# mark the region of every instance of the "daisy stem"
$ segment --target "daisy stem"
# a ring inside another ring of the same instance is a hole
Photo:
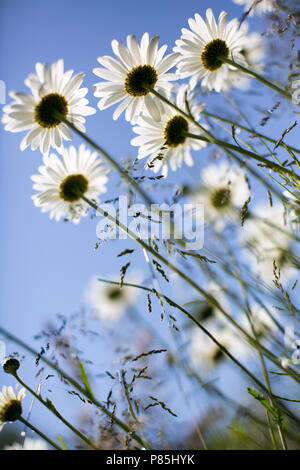
[[[80,197],[95,210],[112,222],[113,224],[117,226],[126,233],[144,249],[145,249],[183,279],[187,283],[198,291],[209,303],[215,307],[246,337],[250,344],[256,348],[258,348],[273,362],[284,371],[288,373],[281,365],[277,357],[254,339],[228,314],[214,297],[208,293],[183,272],[150,246],[136,236],[132,231],[116,218],[105,211],[83,195]],[[232,356],[228,352],[227,354],[231,359],[243,369],[264,391],[268,393],[267,389],[265,387],[261,382],[257,380],[255,376]],[[189,318],[193,320],[204,332],[204,327],[197,322],[189,313],[185,311]],[[183,311],[183,309],[172,301],[171,301],[173,305]],[[167,297],[162,294],[158,293],[160,295],[167,300]],[[300,379],[294,379],[300,382]]]
[[[44,355],[40,356],[38,352],[21,340],[0,326],[0,332],[9,340],[14,342],[29,352],[34,356],[39,358],[43,362],[56,372],[75,388],[84,396],[89,400],[107,416],[110,418],[112,424],[115,424],[120,427],[123,431],[127,433],[139,444],[144,447],[148,450],[151,450],[151,446],[145,441],[140,437],[130,428],[113,413],[108,410],[105,406],[92,395],[91,395],[90,391],[83,387],[75,380],[54,363],[45,357]]]
[[[254,130],[244,126],[232,120],[222,117],[210,112],[203,110],[201,113],[205,116],[206,116],[215,120],[221,121],[236,127],[249,133],[256,137],[262,138],[263,139],[274,144],[278,143],[277,142],[276,140],[269,137],[263,134],[259,133]],[[281,141],[279,145],[290,150],[291,151],[300,154],[300,150],[292,146],[288,145]]]
[[[235,67],[248,75],[256,79],[262,83],[290,100],[292,100],[292,96],[286,91],[280,88],[259,74],[237,63],[231,59],[224,57],[220,57],[220,59],[223,62]]]
[[[38,400],[69,428],[70,429],[81,439],[87,444],[87,445],[95,450],[101,450],[95,445],[85,436],[78,430],[74,427],[58,412],[50,400],[44,401],[40,395],[38,394],[22,381],[18,375],[17,372],[12,373],[12,374],[21,385],[25,388]]]
[[[283,173],[287,175],[291,178],[295,178],[300,181],[300,177],[293,172],[282,166],[276,163],[272,162],[265,158],[255,153],[243,148],[239,146],[234,145],[222,140],[216,139],[215,140],[214,144],[224,148],[232,150],[249,157],[255,159],[269,168],[274,170],[280,173]],[[193,134],[186,132],[185,135],[191,138],[196,139],[207,142],[211,141],[204,136]]]
[[[217,139],[209,132],[199,123],[193,118],[193,116],[183,111],[170,101],[151,87],[145,85],[145,88],[148,88],[150,92],[159,98],[174,109],[184,116],[190,121],[200,128],[203,133],[206,137],[202,136],[198,136],[194,134],[186,133],[186,136],[214,144],[220,147],[229,149],[234,150],[244,155],[249,156],[273,168],[281,171],[288,175],[292,178],[295,177],[300,181],[300,178],[292,172],[284,167],[277,164],[269,161],[263,157],[240,147],[231,144],[221,140]]]
[[[90,138],[85,134],[78,129],[77,129],[75,125],[61,116],[59,114],[59,118],[77,134],[91,146],[106,159],[109,163],[121,176],[121,177],[125,179],[129,186],[134,188],[149,205],[153,204],[153,202],[146,192],[142,189],[138,183],[132,178],[130,176],[119,164],[116,160],[107,153],[102,147],[97,144]]]
[[[37,434],[43,439],[47,442],[53,447],[57,450],[64,450],[64,449],[60,447],[48,437],[39,430],[36,428],[29,422],[24,418],[22,416],[17,419]]]

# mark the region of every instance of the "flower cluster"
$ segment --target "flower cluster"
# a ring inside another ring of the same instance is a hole
[[[139,135],[130,142],[138,148],[138,158],[147,157],[146,167],[167,176],[168,166],[174,171],[184,163],[189,166],[193,165],[192,150],[199,150],[207,144],[201,137],[207,132],[205,126],[199,123],[203,106],[195,101],[196,97],[192,90],[199,82],[204,90],[222,91],[237,82],[240,73],[224,61],[229,58],[243,65],[256,59],[255,50],[260,49],[256,41],[247,41],[247,27],[240,27],[237,18],[227,22],[227,13],[222,11],[217,21],[209,7],[205,20],[198,14],[189,19],[190,30],[185,28],[172,53],[166,55],[167,45],[159,46],[159,36],[149,37],[149,33],[144,33],[139,44],[134,35],[128,35],[126,45],[114,39],[111,44],[114,56],[102,56],[97,59],[101,67],[94,68],[93,73],[102,80],[94,84],[94,96],[99,98],[98,105],[100,111],[118,103],[113,115],[115,120],[125,111],[125,118],[135,126],[132,130]],[[32,177],[37,194],[33,196],[34,203],[44,211],[50,211],[50,218],[71,220],[76,223],[85,215],[87,206],[84,198],[98,200],[98,196],[104,192],[107,171],[96,156],[82,146],[76,151],[74,147],[65,148],[64,142],[73,139],[70,130],[85,133],[85,117],[96,112],[85,97],[89,89],[82,87],[84,73],[73,74],[73,70],[64,71],[64,63],[61,59],[52,65],[37,63],[34,72],[24,81],[31,93],[10,92],[13,102],[4,107],[3,121],[6,130],[13,132],[28,131],[21,143],[21,151],[30,146],[32,150],[39,148],[43,156],[44,166],[39,167],[39,174]],[[189,85],[174,86],[173,81],[191,76]],[[61,156],[49,153],[51,148],[55,149]]]

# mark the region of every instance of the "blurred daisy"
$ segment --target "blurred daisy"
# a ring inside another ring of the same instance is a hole
[[[113,119],[117,119],[126,108],[125,116],[126,120],[135,123],[141,112],[148,113],[154,120],[159,120],[164,108],[163,103],[148,90],[145,85],[153,88],[158,92],[169,97],[173,87],[170,81],[177,80],[176,74],[167,72],[175,65],[177,58],[177,54],[171,54],[164,57],[167,46],[158,47],[159,36],[155,36],[149,42],[149,37],[148,33],[144,33],[139,46],[134,35],[127,35],[127,48],[123,43],[116,40],[112,40],[112,49],[118,59],[108,56],[99,57],[98,62],[105,68],[94,68],[94,74],[105,80],[94,85],[94,96],[101,98],[98,103],[99,110],[103,110],[116,103],[121,102],[114,112]]]
[[[299,230],[300,226],[300,194],[299,187],[297,190],[293,189],[293,193],[289,191],[285,190],[283,193],[285,197],[289,200],[287,206],[288,211],[289,215],[289,219],[296,235]]]
[[[224,361],[227,356],[218,346],[215,342],[214,342],[203,332],[199,328],[195,327],[192,332],[190,345],[188,350],[191,362],[195,368],[201,368],[202,372],[207,373]],[[239,358],[247,357],[251,351],[248,344],[229,326],[219,327],[214,320],[209,320],[202,325],[216,338],[216,340],[232,354]]]
[[[36,206],[41,208],[42,212],[50,212],[50,219],[54,218],[58,221],[63,217],[76,223],[80,222],[80,217],[87,215],[89,206],[81,198],[82,194],[88,198],[98,202],[98,195],[107,191],[105,185],[108,179],[107,174],[108,170],[97,157],[97,153],[86,149],[85,145],[81,144],[77,150],[72,146],[68,149],[64,149],[63,154],[61,159],[52,153],[49,157],[44,156],[44,166],[39,166],[39,174],[31,176],[34,183],[33,188],[39,192],[32,196],[33,201]]]
[[[125,313],[126,309],[135,303],[139,295],[138,288],[127,286],[119,287],[119,285],[115,285],[99,281],[97,277],[91,278],[91,280],[86,291],[85,296],[86,300],[90,307],[94,316],[99,318],[108,324],[119,320],[121,316]],[[132,275],[126,277],[126,282],[135,284],[139,284],[138,276]],[[119,282],[115,275],[114,279]]]
[[[185,136],[186,132],[199,134],[199,129],[195,124],[191,123],[181,114],[171,107],[166,108],[159,121],[154,121],[150,117],[143,115],[138,119],[138,125],[132,129],[139,136],[131,139],[131,144],[135,146],[139,146],[138,158],[141,159],[150,156],[147,161],[146,167],[152,169],[155,173],[160,170],[165,177],[168,172],[168,164],[173,171],[182,166],[183,161],[189,166],[193,166],[193,160],[191,154],[191,149],[198,150],[206,146],[205,142]],[[178,90],[176,98],[176,106],[186,113],[190,111],[194,118],[198,121],[204,105],[195,104],[194,100],[195,94],[190,93],[187,85],[181,85]],[[188,111],[187,102],[188,102],[190,107]]]
[[[60,115],[74,124],[80,131],[85,132],[84,117],[95,113],[95,109],[87,105],[89,101],[85,98],[88,88],[80,88],[84,77],[83,72],[73,76],[73,69],[64,73],[64,63],[62,59],[51,65],[36,63],[36,74],[30,74],[25,81],[26,86],[30,87],[31,95],[11,91],[10,96],[15,100],[3,108],[4,112],[2,119],[6,130],[13,132],[29,131],[21,142],[20,148],[24,151],[30,144],[33,151],[40,147],[42,154],[48,154],[50,147],[56,148],[58,152],[62,154],[63,140],[73,140],[67,125],[62,120]]]
[[[277,274],[280,270],[280,281],[283,282],[293,276],[294,270],[290,261],[291,255],[290,251],[292,240],[288,235],[289,227],[286,221],[285,212],[282,205],[279,203],[270,207],[269,204],[258,204],[251,214],[246,220],[244,225],[240,232],[240,241],[246,247],[250,262],[256,275],[267,283],[271,283],[274,278],[274,262],[277,268]]]
[[[254,15],[254,13],[261,14],[275,10],[274,9],[274,0],[233,0],[235,4],[241,5],[245,5],[244,11],[249,13],[250,17]]]
[[[204,168],[201,173],[202,181],[202,185],[195,200],[200,200],[204,205],[205,215],[205,219],[214,224],[217,230],[222,230],[225,224],[226,220],[232,219],[238,215],[238,210],[240,210],[249,197],[250,193],[249,186],[246,179],[246,176],[243,170],[237,167],[230,166],[226,161],[219,164],[212,164]]]
[[[5,446],[3,450],[49,450],[48,446],[40,439],[35,439],[27,437],[26,437],[23,444],[17,443],[13,443],[15,444]]]
[[[202,80],[201,85],[207,90],[215,90],[219,92],[223,90],[223,82],[227,79],[229,71],[234,68],[223,62],[220,58],[221,56],[232,59],[237,62],[245,65],[245,60],[241,53],[247,39],[244,33],[243,29],[239,29],[239,23],[237,17],[226,24],[228,13],[223,11],[219,16],[217,24],[212,11],[210,8],[206,10],[206,23],[199,14],[195,14],[195,19],[191,18],[188,21],[191,30],[183,28],[181,38],[176,41],[176,46],[173,51],[180,53],[180,57],[177,64],[178,72],[181,78],[191,77],[190,82],[191,89],[197,85],[198,81]]]
[[[21,416],[22,412],[22,407],[21,402],[25,395],[25,388],[21,388],[17,395],[15,393],[12,387],[2,386],[2,392],[0,392],[0,431],[6,422],[11,422],[17,420]]]
[[[205,300],[198,300],[196,299],[191,302],[187,303],[193,316],[200,322],[205,321],[209,319],[213,319],[219,321],[223,325],[225,321],[225,317],[219,309],[207,301]],[[215,281],[211,281],[204,286],[204,290],[216,300],[223,308],[226,312],[228,309],[228,304],[225,292]],[[194,327],[194,326],[189,320],[186,324],[187,328]]]

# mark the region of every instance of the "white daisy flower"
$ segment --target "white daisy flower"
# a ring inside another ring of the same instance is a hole
[[[261,14],[268,12],[270,12],[274,10],[274,0],[233,0],[235,4],[241,5],[245,5],[244,9],[245,13],[249,11],[249,15],[253,17],[254,13]]]
[[[151,117],[144,115],[140,116],[137,126],[132,129],[139,136],[131,139],[131,144],[135,146],[139,146],[138,158],[141,159],[150,156],[147,161],[146,168],[151,168],[156,174],[160,169],[165,177],[168,172],[168,163],[173,171],[181,167],[183,161],[189,166],[193,166],[193,161],[190,150],[199,150],[207,145],[204,142],[185,136],[185,132],[199,134],[199,128],[194,124],[189,122],[184,116],[174,109],[170,107],[166,107],[159,121],[154,121]],[[189,103],[191,115],[198,121],[204,105],[194,103],[195,94],[190,93],[187,85],[181,85],[178,90],[176,98],[176,104],[179,109],[186,113],[188,112],[187,102]]]
[[[165,45],[158,49],[159,36],[154,36],[149,42],[149,37],[148,33],[144,33],[139,46],[134,35],[127,35],[127,48],[123,43],[116,40],[112,40],[112,49],[118,59],[108,56],[99,57],[98,62],[105,68],[96,68],[93,70],[94,74],[105,80],[94,85],[94,95],[101,98],[97,104],[101,111],[116,103],[121,102],[114,112],[113,119],[117,119],[126,108],[125,118],[134,124],[141,112],[148,112],[153,119],[159,120],[164,108],[164,104],[147,89],[145,85],[153,88],[162,95],[169,97],[173,87],[170,82],[178,78],[175,73],[167,73],[176,63],[178,54],[171,54],[164,57],[167,46]]]
[[[264,41],[262,35],[257,32],[253,32],[248,34],[249,28],[249,24],[245,22],[241,25],[240,29],[244,31],[244,34],[248,36],[248,39],[245,43],[241,52],[244,57],[246,62],[249,66],[250,69],[258,73],[263,73],[263,68],[261,62],[265,55]],[[229,90],[233,87],[241,89],[245,91],[249,89],[251,82],[251,78],[244,73],[236,69],[234,70],[229,70],[227,78],[223,85],[224,92],[225,91]]]
[[[68,149],[64,149],[63,154],[61,159],[52,153],[49,157],[44,156],[44,166],[39,166],[39,174],[31,176],[34,183],[33,188],[39,192],[31,197],[37,207],[41,207],[42,212],[50,212],[50,219],[54,218],[58,221],[63,217],[76,223],[80,222],[80,217],[87,215],[89,205],[80,198],[82,194],[89,199],[98,202],[98,195],[107,191],[105,185],[108,179],[107,175],[108,171],[97,156],[97,152],[92,152],[81,143],[77,151],[73,145]]]
[[[35,439],[27,437],[26,437],[23,444],[17,443],[17,442],[11,445],[9,445],[5,446],[3,450],[10,450],[8,451],[15,450],[31,450],[36,451],[43,450],[49,450],[49,449],[45,442],[40,439]]]
[[[245,173],[241,168],[237,167],[231,166],[226,162],[222,162],[218,164],[212,164],[204,168],[201,173],[202,183],[200,190],[195,199],[204,204],[205,220],[214,224],[217,230],[222,230],[227,220],[233,219],[239,216],[239,211],[248,199],[250,194],[249,186],[247,182]]]
[[[72,135],[67,126],[56,113],[73,123],[80,131],[85,132],[85,116],[93,114],[97,111],[88,105],[88,100],[84,97],[88,93],[88,88],[80,88],[85,74],[81,73],[73,76],[73,70],[64,72],[64,63],[62,59],[51,65],[36,63],[36,74],[30,74],[24,84],[30,88],[31,95],[11,91],[10,96],[15,100],[3,108],[4,112],[2,119],[6,130],[13,132],[29,131],[21,142],[20,148],[24,151],[30,144],[33,151],[40,147],[42,154],[48,154],[51,145],[61,154],[63,147],[63,140],[72,140]]]
[[[125,313],[126,309],[135,303],[139,295],[139,291],[136,287],[124,286],[121,288],[117,285],[107,283],[99,281],[96,276],[91,279],[85,294],[85,298],[91,309],[93,315],[103,320],[105,324],[118,321],[123,314]],[[126,282],[135,284],[139,284],[139,276],[132,274],[127,276],[126,277]],[[118,283],[121,277],[111,276],[111,279],[115,279]]]
[[[245,220],[245,223],[240,232],[240,240],[243,245],[248,248],[247,252],[250,262],[257,277],[261,278],[265,282],[270,284],[274,278],[274,261],[280,273],[280,281],[284,282],[290,278],[296,272],[290,263],[288,254],[291,248],[292,240],[286,232],[289,232],[289,227],[287,223],[283,206],[279,203],[272,206],[268,204],[261,203],[253,210],[253,214]]]
[[[2,386],[2,392],[0,392],[0,431],[6,422],[11,422],[17,420],[21,416],[22,412],[22,407],[21,402],[25,395],[25,388],[21,388],[17,395],[15,393],[12,387]]]
[[[227,17],[227,13],[223,11],[220,15],[217,24],[212,11],[209,7],[206,12],[206,23],[199,14],[195,14],[195,19],[191,18],[188,21],[191,30],[183,28],[181,38],[176,41],[176,46],[173,50],[181,55],[177,64],[178,72],[181,78],[191,77],[190,82],[191,88],[194,88],[201,79],[201,86],[208,90],[215,90],[219,92],[223,90],[223,83],[228,77],[229,70],[235,69],[231,66],[221,61],[220,56],[231,59],[243,65],[246,63],[241,53],[247,39],[244,34],[243,29],[239,29],[239,23],[237,17],[226,24]]]

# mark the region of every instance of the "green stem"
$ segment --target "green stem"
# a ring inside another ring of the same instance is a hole
[[[87,389],[83,388],[80,384],[55,364],[45,357],[44,355],[40,356],[38,352],[21,340],[0,326],[0,331],[7,339],[11,340],[29,352],[36,357],[40,357],[40,360],[46,364],[55,371],[82,394],[104,413],[105,415],[109,417],[112,423],[120,427],[123,431],[127,433],[139,444],[144,447],[148,450],[151,450],[151,446],[139,436],[121,420],[117,418],[115,414],[110,412],[107,408],[92,395],[90,393]]]
[[[220,57],[220,58],[223,62],[235,67],[236,68],[250,76],[256,79],[262,83],[290,100],[292,100],[292,96],[289,93],[275,85],[275,84],[271,82],[256,72],[245,67],[237,63],[231,59],[224,57]]]
[[[134,188],[137,193],[140,194],[143,199],[150,205],[154,203],[148,195],[133,178],[131,178],[129,174],[120,166],[118,162],[105,151],[102,147],[97,144],[89,137],[74,126],[75,125],[61,116],[59,118],[77,134],[90,145],[107,160],[112,167],[121,175],[121,177],[125,179],[129,186]]]
[[[203,110],[202,113],[203,115],[213,119],[216,120],[229,124],[247,132],[252,135],[263,139],[274,144],[274,146],[277,142],[277,140],[271,138],[254,130],[244,126],[234,121],[227,118],[221,117],[213,113]],[[281,141],[280,146],[282,146],[288,149],[293,152],[300,154],[300,150],[292,146],[288,145]]]
[[[56,409],[53,405],[52,403],[48,403],[42,399],[42,397],[34,391],[26,384],[21,380],[17,373],[17,372],[12,373],[12,374],[20,384],[24,387],[38,400],[58,418],[70,429],[81,439],[89,446],[95,450],[101,450],[96,446],[85,436],[78,430],[67,421]]]
[[[29,422],[24,418],[22,416],[17,419],[37,434],[43,439],[47,442],[53,447],[57,450],[65,450],[59,447],[59,446],[43,433],[36,428]]]
[[[254,159],[265,165],[269,168],[282,173],[286,174],[292,178],[296,178],[300,181],[300,177],[283,166],[281,166],[255,153],[238,146],[234,145],[222,140],[215,139],[215,144],[221,147],[229,149]],[[210,140],[203,136],[189,133],[188,132],[184,135],[191,138],[196,139],[207,142],[210,142]]]

